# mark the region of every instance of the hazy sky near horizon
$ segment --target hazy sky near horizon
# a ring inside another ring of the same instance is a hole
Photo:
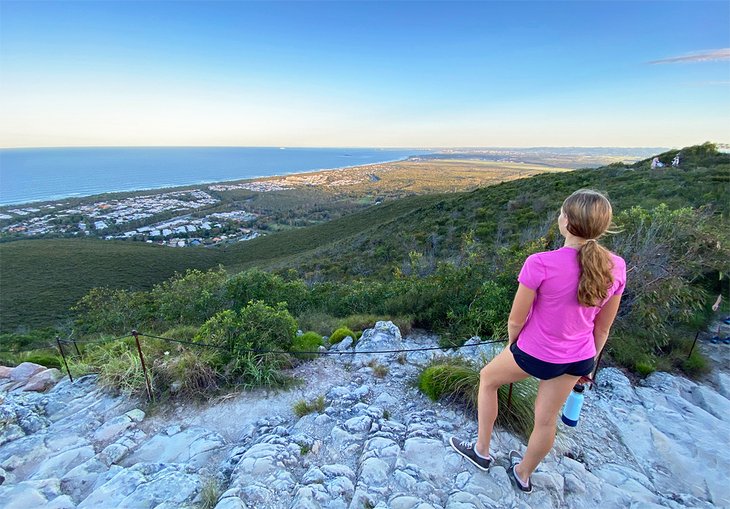
[[[81,146],[295,146],[432,147],[501,146],[682,146],[709,141],[730,143],[730,1],[531,2],[181,2],[112,1],[50,2],[0,0],[0,147]]]

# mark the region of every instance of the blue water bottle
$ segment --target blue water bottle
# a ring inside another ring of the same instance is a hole
[[[574,427],[577,425],[584,399],[584,386],[581,384],[576,384],[568,397],[564,406],[561,418],[564,423],[569,426]]]

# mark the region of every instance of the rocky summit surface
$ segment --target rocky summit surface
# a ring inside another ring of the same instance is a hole
[[[475,415],[459,406],[430,402],[412,384],[419,371],[435,356],[462,355],[477,359],[490,352],[491,344],[445,352],[438,350],[394,354],[330,355],[298,366],[293,373],[306,383],[290,391],[251,391],[213,400],[205,405],[182,404],[146,416],[144,401],[107,395],[97,387],[95,376],[86,376],[71,383],[57,372],[30,364],[0,369],[0,508],[68,509],[213,507],[217,509],[268,508],[396,509],[575,508],[730,507],[730,497],[725,474],[730,471],[727,449],[730,414],[730,377],[720,368],[703,384],[664,373],[655,373],[634,385],[619,369],[605,368],[598,373],[598,387],[588,393],[578,428],[560,427],[555,447],[533,475],[534,493],[524,495],[512,486],[505,470],[509,449],[525,450],[525,440],[498,429],[491,446],[497,463],[487,473],[476,469],[449,448],[449,436],[475,437]],[[435,336],[415,332],[405,339],[391,322],[380,322],[356,343],[357,352],[436,346]],[[322,395],[325,399],[324,411],[297,417],[292,408],[298,400],[312,401]],[[712,358],[727,366],[729,345],[706,345]],[[388,368],[386,373],[369,365],[372,360]]]

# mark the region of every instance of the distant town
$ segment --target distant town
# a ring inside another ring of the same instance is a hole
[[[209,246],[250,240],[266,233],[252,227],[259,215],[242,209],[217,211],[205,215],[204,210],[219,208],[225,209],[223,201],[211,194],[242,190],[260,193],[293,189],[300,187],[336,187],[381,180],[372,173],[372,166],[347,171],[301,174],[297,174],[257,181],[214,184],[201,189],[161,192],[117,199],[101,200],[80,204],[76,201],[61,201],[36,205],[0,208],[0,240],[45,237],[95,237],[107,240],[134,240],[174,247]],[[374,166],[384,170],[379,164]]]
[[[199,245],[214,245],[225,242],[249,240],[261,234],[245,226],[257,218],[255,214],[243,211],[219,212],[197,217],[190,216],[193,212],[216,205],[221,201],[202,190],[166,192],[114,200],[97,201],[88,204],[71,206],[62,202],[17,208],[4,209],[0,215],[0,220],[13,222],[0,228],[0,233],[6,235],[32,237],[59,236],[67,237],[80,236],[94,236],[109,240],[122,240],[129,239],[176,247]],[[172,216],[165,220],[149,223],[152,219],[163,215]]]

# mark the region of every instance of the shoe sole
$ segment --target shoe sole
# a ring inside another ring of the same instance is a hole
[[[491,464],[487,467],[486,468],[480,465],[473,461],[473,459],[469,457],[459,450],[456,447],[453,442],[454,438],[452,438],[454,437],[450,438],[449,442],[452,448],[460,455],[466,459],[472,464],[481,470],[487,472],[491,466]]]

